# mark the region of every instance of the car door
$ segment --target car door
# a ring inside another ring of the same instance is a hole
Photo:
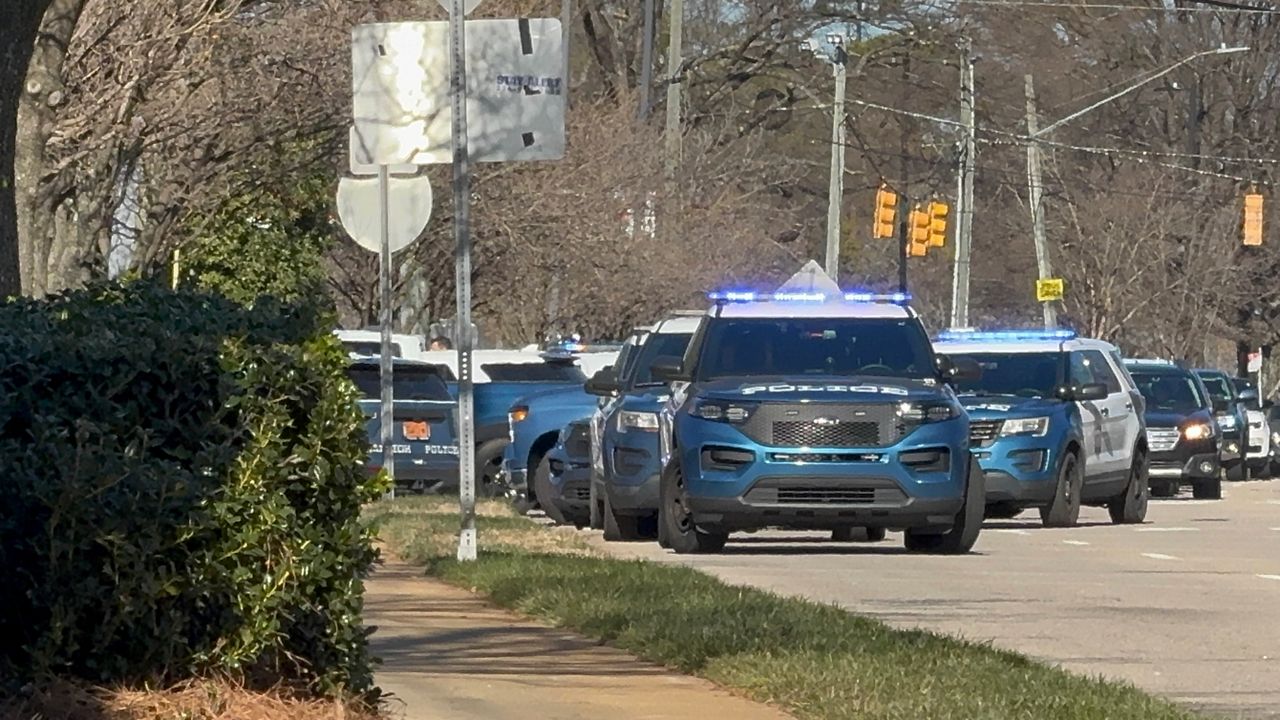
[[[1097,402],[1101,407],[1104,429],[1103,436],[1103,454],[1106,459],[1099,471],[1109,473],[1121,473],[1128,470],[1131,464],[1131,450],[1136,439],[1135,406],[1129,390],[1121,380],[1119,373],[1105,353],[1099,350],[1088,350],[1083,352],[1095,382],[1105,385],[1108,391],[1107,399]]]
[[[1102,442],[1101,437],[1104,431],[1101,403],[1097,401],[1081,401],[1076,403],[1081,420],[1081,431],[1084,448],[1085,469],[1087,474],[1097,474],[1107,461],[1101,454]],[[1077,388],[1094,383],[1093,375],[1082,351],[1071,351],[1069,355],[1069,366],[1068,381],[1070,386]]]

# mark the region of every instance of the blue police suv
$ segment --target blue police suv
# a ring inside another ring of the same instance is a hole
[[[1102,341],[1076,337],[1071,330],[987,332],[955,330],[940,334],[934,350],[956,361],[965,358],[981,367],[980,378],[954,383],[960,400],[969,415],[972,451],[985,472],[987,517],[1012,517],[1029,508],[1037,508],[1045,527],[1067,527],[1076,525],[1082,505],[1107,507],[1114,523],[1141,523],[1145,518],[1149,498],[1147,476],[1149,456],[1143,421],[1142,400],[1117,348]]]
[[[983,518],[985,490],[982,471],[969,451],[969,420],[948,383],[975,369],[936,358],[927,335],[905,294],[782,292],[770,294],[712,293],[714,304],[702,320],[683,358],[661,358],[653,363],[654,375],[672,382],[672,394],[659,416],[660,446],[664,462],[659,488],[659,531],[664,544],[679,553],[720,551],[731,532],[773,527],[846,531],[857,528],[904,530],[908,551],[964,554],[976,543]]]

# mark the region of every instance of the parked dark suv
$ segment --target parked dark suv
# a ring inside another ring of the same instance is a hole
[[[1149,472],[1151,495],[1155,497],[1173,497],[1183,484],[1190,484],[1197,499],[1221,499],[1221,469],[1219,451],[1221,432],[1215,420],[1208,391],[1197,375],[1168,361],[1152,360],[1125,360],[1126,365],[1146,403],[1145,420],[1150,459]]]

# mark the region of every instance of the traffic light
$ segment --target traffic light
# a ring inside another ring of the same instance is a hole
[[[1263,231],[1263,196],[1257,193],[1249,193],[1244,196],[1243,245],[1248,246],[1261,246]]]
[[[908,253],[910,257],[925,257],[929,244],[931,223],[929,214],[917,208],[910,211],[908,218],[909,232],[909,242]]]
[[[898,195],[883,184],[876,193],[875,208],[873,223],[873,238],[893,238],[896,234],[895,230],[898,202]]]
[[[947,227],[947,218],[949,211],[948,203],[936,202],[930,202],[928,209],[928,214],[930,222],[928,242],[929,247],[945,247]]]

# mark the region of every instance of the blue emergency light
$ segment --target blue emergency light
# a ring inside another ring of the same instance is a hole
[[[1031,330],[984,331],[960,328],[943,331],[938,336],[938,341],[967,342],[1031,342],[1064,341],[1075,339],[1077,335],[1074,330],[1064,329]]]
[[[770,293],[751,291],[730,290],[712,292],[707,295],[710,300],[717,302],[734,302],[738,303],[759,302],[771,302],[820,303],[841,301],[860,303],[885,303],[904,304],[910,302],[911,294],[903,292],[885,293],[863,292],[844,292],[838,295],[832,295],[819,291],[781,291]]]

